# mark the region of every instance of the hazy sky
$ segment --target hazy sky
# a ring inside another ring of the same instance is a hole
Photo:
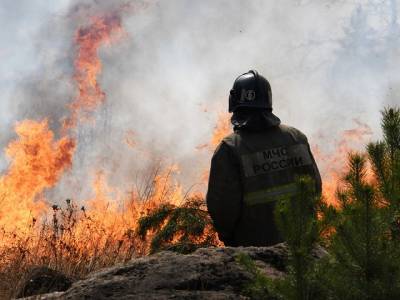
[[[89,165],[105,156],[109,161],[104,164],[116,174],[115,178],[126,178],[141,158],[122,142],[126,131],[133,130],[142,146],[181,164],[187,178],[193,178],[209,164],[210,151],[194,151],[196,146],[209,141],[219,111],[226,110],[228,92],[235,78],[253,67],[269,79],[272,85],[275,113],[286,123],[299,128],[308,135],[311,143],[328,149],[333,147],[343,131],[357,126],[356,119],[372,127],[375,137],[379,137],[379,110],[388,104],[399,104],[398,98],[400,33],[397,15],[397,0],[325,0],[277,0],[273,1],[215,0],[196,1],[182,0],[153,1],[123,14],[124,38],[119,43],[102,49],[101,56],[104,62],[104,69],[100,81],[107,95],[107,104],[99,110],[97,128],[81,128],[82,143],[80,151]],[[88,20],[75,16],[77,4],[90,15],[110,11],[127,2],[136,6],[137,1],[1,0],[0,5],[0,94],[2,98],[0,104],[1,144],[5,146],[12,136],[12,124],[20,119],[49,117],[56,124],[59,117],[65,114],[65,105],[70,102],[76,92],[71,78],[74,49],[72,39],[74,31]],[[82,175],[87,173],[87,168],[78,168]]]
[[[1,124],[9,120],[13,120],[13,115],[9,113],[8,108],[13,94],[20,83],[24,78],[35,72],[38,67],[38,55],[41,50],[36,47],[39,40],[44,38],[41,34],[41,28],[45,26],[50,20],[56,18],[64,14],[69,2],[68,0],[47,1],[11,0],[2,0],[0,3],[0,58],[2,63],[0,65],[0,94],[2,99],[0,103]],[[3,126],[2,130],[6,129]]]

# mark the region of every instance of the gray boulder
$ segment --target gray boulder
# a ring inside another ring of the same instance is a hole
[[[117,266],[99,271],[90,275],[86,279],[75,282],[67,291],[43,295],[34,299],[209,299],[247,299],[242,293],[244,285],[252,280],[252,275],[243,268],[237,261],[237,256],[242,253],[249,255],[264,273],[271,278],[281,278],[285,273],[285,262],[289,252],[283,243],[272,247],[205,248],[199,249],[193,253],[186,255],[165,251],[151,256],[135,259],[124,265]],[[322,256],[320,252],[315,256]]]

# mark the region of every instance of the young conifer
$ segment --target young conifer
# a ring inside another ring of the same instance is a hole
[[[399,234],[399,177],[400,113],[399,109],[384,109],[382,123],[384,141],[369,144],[367,148],[368,156],[362,154],[354,153],[349,155],[349,170],[344,178],[344,185],[338,193],[339,207],[334,214],[329,214],[334,234],[331,237],[329,249],[330,257],[325,263],[322,284],[328,288],[330,299],[375,299],[400,299],[400,269]],[[374,179],[368,179],[368,157],[371,164]]]
[[[381,203],[384,208],[388,211],[387,219],[391,222],[392,226],[391,230],[393,238],[400,238],[400,228],[399,224],[400,214],[400,109],[389,108],[391,109],[385,109],[382,113],[382,127],[384,139],[383,141],[375,143],[370,143],[367,148],[370,159],[377,182],[377,186]]]
[[[207,211],[204,208],[205,205],[203,200],[199,198],[194,198],[187,200],[182,206],[177,206],[170,204],[164,204],[149,212],[149,214],[140,218],[137,230],[139,236],[143,241],[151,233],[150,253],[154,253],[163,250],[169,250],[184,253],[190,253],[200,247],[207,247],[215,245],[218,243],[216,234],[212,226],[212,222]]]
[[[303,300],[320,299],[320,289],[314,276],[315,260],[312,255],[319,237],[319,229],[317,217],[317,209],[320,202],[320,196],[316,194],[315,187],[315,183],[310,177],[302,177],[297,180],[297,192],[295,196],[285,198],[278,202],[275,212],[276,221],[281,232],[288,246],[290,254],[289,264],[288,268],[289,274],[287,278],[280,282],[276,282],[278,291],[283,299]]]

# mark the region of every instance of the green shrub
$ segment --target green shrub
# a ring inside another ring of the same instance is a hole
[[[150,253],[154,253],[163,250],[170,250],[185,254],[193,251],[200,247],[206,247],[216,245],[218,241],[215,231],[214,232],[211,219],[205,208],[205,204],[203,200],[199,198],[194,198],[187,200],[182,206],[177,206],[170,204],[163,204],[153,210],[147,215],[139,219],[137,231],[141,239],[144,241],[149,234],[151,236]]]

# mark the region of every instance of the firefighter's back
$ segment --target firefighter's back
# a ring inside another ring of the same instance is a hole
[[[240,166],[243,196],[242,194],[242,214],[236,226],[233,239],[235,244],[241,245],[264,246],[270,245],[283,241],[274,222],[274,207],[279,200],[285,197],[290,197],[296,190],[295,177],[299,175],[308,175],[317,180],[319,175],[315,173],[316,169],[315,163],[310,151],[306,136],[296,129],[285,125],[278,125],[259,131],[239,130],[225,138],[223,142],[228,145],[236,157]]]

